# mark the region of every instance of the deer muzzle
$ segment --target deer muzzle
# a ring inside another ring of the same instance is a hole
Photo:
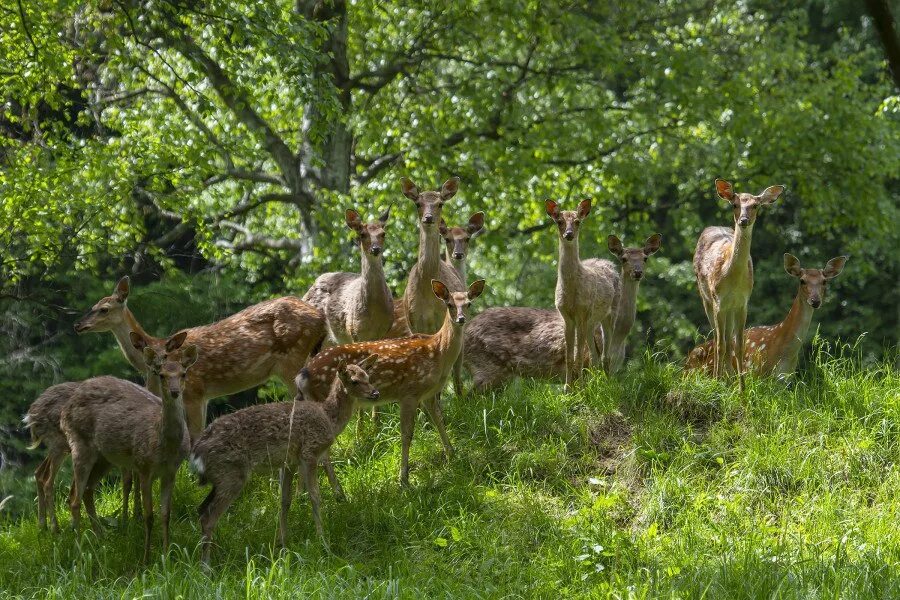
[[[565,240],[570,241],[574,239],[574,231],[570,229],[568,229],[564,232],[563,236]]]
[[[432,224],[434,223],[434,219],[433,214],[425,214],[422,218],[422,222],[425,224]]]
[[[739,219],[738,221],[738,225],[742,227],[747,227],[750,223],[750,219],[746,216],[742,215]]]
[[[378,256],[382,253],[382,248],[377,246],[372,246],[370,249],[370,253],[374,256]]]
[[[457,260],[461,260],[464,258],[464,254],[461,252],[454,252],[452,255],[453,258]]]
[[[809,297],[808,301],[811,307],[815,309],[819,308],[821,305],[821,299],[817,297]]]
[[[369,394],[369,398],[373,400],[377,400],[380,396],[380,392],[377,390],[371,390],[373,391]]]

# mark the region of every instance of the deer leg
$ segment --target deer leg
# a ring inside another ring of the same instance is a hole
[[[346,495],[337,477],[332,463],[330,459],[330,454],[327,450],[323,455],[321,461],[324,467],[335,496],[340,501],[346,500]]]
[[[318,460],[313,456],[303,461],[301,465],[302,476],[305,481],[311,504],[313,518],[317,534],[321,540],[324,547],[328,550],[328,545],[325,538],[320,513],[320,499],[318,483],[316,472]]]
[[[461,348],[459,355],[453,366],[453,383],[455,395],[459,399],[464,399],[465,395],[465,391],[463,387],[462,377],[463,363],[463,349]]]
[[[573,375],[575,367],[575,332],[574,323],[568,318],[564,316],[565,348],[565,383],[564,388],[566,392],[571,392],[573,383]]]
[[[133,494],[134,498],[133,503],[133,510],[134,518],[138,520],[142,520],[143,513],[142,508],[141,487],[140,487],[138,474],[133,470],[129,473],[133,483]]]
[[[51,460],[49,456],[42,460],[34,473],[37,494],[38,508],[38,520],[40,529],[46,529],[47,525],[47,507],[45,489],[45,482],[50,465]]]
[[[279,542],[282,548],[286,548],[287,519],[293,496],[292,489],[293,475],[293,471],[290,467],[284,466],[279,471],[281,499],[279,518],[278,533]]]
[[[73,480],[70,493],[69,504],[72,520],[72,526],[77,532],[80,528],[80,512],[82,498],[89,481],[91,471],[96,461],[96,455],[86,446],[78,445],[72,449],[73,471]]]
[[[175,472],[161,477],[160,490],[160,511],[163,539],[163,553],[167,552],[170,540],[169,527],[172,502],[172,497],[175,480]]]
[[[240,493],[247,479],[247,474],[237,473],[236,478],[225,485],[214,485],[201,507],[200,514],[200,521],[202,532],[202,540],[201,561],[207,568],[210,561],[212,541],[212,535],[218,521]]]
[[[604,328],[600,323],[586,322],[583,331],[584,339],[584,343],[591,357],[591,363],[595,368],[602,369],[608,373],[608,359],[609,355],[607,338],[611,336],[606,336],[604,331],[604,342],[601,348],[598,348],[594,339],[594,333],[598,327]]]
[[[129,505],[130,498],[133,482],[132,472],[127,470],[122,473],[121,479],[122,487],[122,495],[121,524],[123,527],[127,526],[128,521]]]
[[[428,398],[423,401],[423,405],[428,416],[432,423],[436,428],[440,436],[444,448],[445,458],[448,460],[452,458],[454,450],[445,429],[441,404],[440,399],[440,393]]]
[[[67,453],[62,452],[54,452],[46,457],[49,461],[44,481],[44,499],[49,518],[51,530],[56,533],[59,529],[56,512],[55,497],[56,486],[55,479]]]
[[[744,306],[736,316],[735,320],[733,324],[734,330],[734,339],[736,359],[737,360],[736,369],[739,379],[739,388],[742,393],[745,388],[745,338],[744,340],[747,308],[745,304]]]
[[[100,534],[101,530],[100,522],[95,510],[95,492],[96,488],[103,476],[107,473],[111,466],[106,460],[100,457],[95,463],[91,471],[87,485],[85,489],[83,498],[86,510],[91,522],[92,527],[96,533]]]
[[[406,488],[409,484],[408,478],[409,470],[409,449],[413,436],[416,413],[418,403],[405,402],[400,405],[401,452],[400,485]]]
[[[144,531],[144,543],[143,564],[149,563],[150,557],[150,552],[151,536],[153,521],[152,490],[153,477],[147,473],[140,473],[139,478],[143,507]]]
[[[183,392],[183,402],[185,410],[185,416],[186,424],[190,435],[191,445],[195,442],[206,426],[207,403],[201,390],[186,387]]]
[[[725,373],[724,363],[727,358],[726,329],[725,315],[720,311],[716,311],[715,318],[716,318],[715,335],[716,333],[715,352],[714,377],[721,378]]]

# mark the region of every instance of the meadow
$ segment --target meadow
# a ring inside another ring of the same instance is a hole
[[[401,489],[396,480],[400,447],[396,411],[388,413],[376,429],[368,419],[359,438],[352,421],[332,452],[349,500],[337,503],[323,477],[323,514],[330,551],[316,539],[308,502],[302,495],[291,509],[289,549],[275,547],[278,483],[267,477],[256,477],[219,525],[211,574],[199,567],[196,508],[206,493],[185,466],[178,477],[173,518],[174,545],[166,557],[159,556],[159,527],[154,532],[155,561],[141,566],[141,524],[134,520],[122,529],[117,520],[121,497],[116,480],[107,481],[97,507],[108,523],[102,536],[71,531],[64,496],[70,473],[63,471],[57,496],[62,532],[55,538],[37,528],[33,482],[23,473],[4,472],[2,485],[15,493],[0,516],[0,596],[12,598],[313,598],[534,597],[654,598],[885,598],[900,596],[900,540],[896,525],[900,510],[900,382],[894,357],[866,366],[852,351],[834,352],[818,341],[814,356],[800,376],[788,382],[750,379],[744,397],[730,384],[683,372],[650,353],[632,362],[622,376],[612,380],[596,373],[574,394],[563,396],[560,385],[522,380],[495,394],[445,399],[445,416],[458,454],[444,463],[439,438],[423,416],[412,451],[411,488]]]

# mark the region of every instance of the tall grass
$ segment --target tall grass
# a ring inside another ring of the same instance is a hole
[[[418,427],[412,450],[411,489],[398,487],[399,439],[396,412],[357,439],[350,426],[333,454],[350,500],[338,503],[323,481],[323,508],[330,553],[317,541],[305,497],[292,507],[289,551],[274,548],[278,482],[256,477],[218,527],[211,574],[197,567],[199,531],[195,510],[205,493],[184,468],[176,485],[172,551],[147,566],[140,565],[142,527],[136,521],[122,529],[113,522],[120,501],[115,481],[106,484],[97,509],[111,521],[101,537],[66,529],[55,538],[38,530],[32,504],[20,501],[0,516],[0,597],[53,598],[159,597],[163,598],[432,597],[795,598],[900,598],[900,468],[900,380],[892,359],[864,369],[851,349],[836,350],[820,344],[807,373],[787,381],[751,380],[743,397],[730,385],[681,371],[649,354],[631,364],[622,378],[591,377],[577,393],[565,397],[558,385],[518,381],[501,392],[445,402],[446,420],[458,453],[448,464],[442,461],[440,441],[430,426]],[[22,473],[15,494],[34,494]],[[64,498],[69,474],[61,474],[59,498]],[[68,523],[67,510],[60,499],[60,522]]]

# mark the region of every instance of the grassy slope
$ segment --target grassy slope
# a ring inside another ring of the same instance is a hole
[[[900,533],[900,470],[895,466],[900,440],[900,376],[888,366],[860,371],[846,361],[822,360],[793,388],[774,382],[753,382],[745,399],[709,379],[684,379],[677,368],[644,362],[615,383],[598,377],[576,396],[562,397],[558,386],[519,382],[499,395],[448,402],[445,411],[458,456],[442,465],[438,436],[420,419],[412,454],[412,489],[403,492],[396,483],[399,449],[396,415],[383,420],[381,429],[358,441],[349,427],[334,455],[350,501],[336,504],[323,478],[324,514],[332,555],[316,542],[305,497],[292,506],[290,552],[272,551],[277,513],[277,482],[257,477],[220,524],[212,578],[196,568],[198,529],[194,511],[204,494],[184,469],[176,491],[173,523],[175,547],[168,558],[140,568],[141,528],[134,522],[126,531],[111,526],[99,540],[89,532],[77,537],[67,529],[55,541],[38,531],[33,511],[0,523],[0,595],[17,594],[27,597],[293,597],[301,591],[317,597],[500,597],[578,595],[598,597],[900,597]],[[111,482],[102,496],[99,512],[112,516],[118,507],[119,493]],[[69,519],[60,503],[63,524]]]

